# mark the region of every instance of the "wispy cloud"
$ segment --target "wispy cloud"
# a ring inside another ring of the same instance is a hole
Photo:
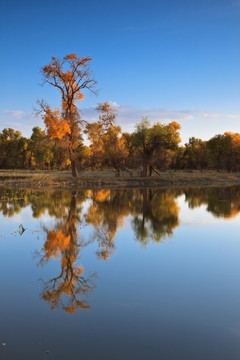
[[[128,125],[135,124],[140,121],[142,117],[148,117],[151,122],[165,122],[167,123],[171,121],[185,121],[196,120],[201,118],[206,119],[216,120],[227,119],[233,119],[240,120],[240,113],[226,113],[216,112],[201,110],[194,110],[190,109],[176,110],[165,108],[139,108],[129,105],[117,105],[118,111],[118,122],[123,125],[127,124]],[[87,108],[83,110],[84,116],[88,121],[93,121],[97,119],[97,114],[94,108]],[[115,103],[111,103],[114,105]]]
[[[42,117],[36,117],[33,113],[22,111],[24,110],[4,110],[0,116],[0,131],[4,128],[8,128],[9,127],[21,131],[24,136],[30,136],[32,128],[36,126],[40,126],[43,127],[43,122],[41,118]]]
[[[23,118],[25,114],[24,111],[18,110],[5,110],[4,113],[6,116],[14,117],[13,118],[17,119],[21,119]]]
[[[9,118],[19,120],[32,120],[34,118],[34,114],[32,113],[28,113],[21,110],[6,110],[3,112],[3,116],[5,116],[5,118]]]
[[[111,105],[118,109],[117,123],[122,127],[123,131],[131,132],[135,130],[136,124],[139,123],[142,117],[147,117],[152,124],[157,122],[166,123],[173,121],[179,122],[182,128],[181,133],[183,143],[187,141],[190,136],[201,137],[199,138],[208,139],[216,134],[223,133],[227,131],[239,132],[240,113],[227,113],[210,111],[198,109],[185,109],[177,110],[166,108],[140,108],[125,104],[121,105],[112,100]],[[35,126],[40,126],[44,128],[43,120],[39,117],[35,118],[34,114],[25,112],[21,110],[5,110],[0,116],[0,130],[6,127],[11,127],[22,132],[24,136],[30,136],[32,128]],[[90,107],[88,108],[83,108],[81,112],[82,118],[90,122],[98,121],[99,114],[96,111],[95,107]]]

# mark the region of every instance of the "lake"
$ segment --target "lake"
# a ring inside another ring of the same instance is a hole
[[[73,360],[77,359],[128,360],[164,359],[183,360],[192,359],[231,360],[240,358],[240,187],[224,188],[148,189],[65,190],[44,191],[0,189],[0,337],[0,358],[6,360],[31,359]]]

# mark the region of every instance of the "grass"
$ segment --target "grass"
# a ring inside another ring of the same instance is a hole
[[[146,178],[140,177],[139,172],[135,171],[132,171],[133,176],[131,177],[128,172],[122,172],[120,177],[116,179],[114,170],[101,170],[91,171],[91,170],[80,173],[78,178],[73,178],[70,171],[51,171],[29,170],[0,170],[0,187],[29,188],[92,188],[117,187],[121,188],[126,187],[147,187],[170,186],[215,186],[225,185],[223,186],[240,184],[240,173],[234,173],[220,172],[208,170],[204,171],[192,170],[179,170],[175,171],[171,170],[160,172],[160,175],[155,174],[151,177]]]

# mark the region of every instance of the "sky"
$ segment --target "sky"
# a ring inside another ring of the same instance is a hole
[[[43,121],[32,116],[38,99],[45,99],[53,108],[60,105],[60,95],[55,89],[48,86],[40,87],[42,80],[40,70],[42,66],[49,63],[51,56],[62,57],[67,53],[76,53],[81,56],[92,56],[91,65],[98,83],[98,96],[86,93],[86,100],[80,106],[83,118],[90,121],[97,120],[98,116],[95,110],[97,104],[108,100],[118,108],[117,123],[121,125],[124,131],[134,131],[136,122],[140,121],[142,116],[147,116],[152,123],[159,121],[163,123],[178,121],[182,126],[181,135],[183,143],[191,136],[206,139],[226,131],[240,132],[240,1],[236,0],[181,0],[129,0],[113,1],[101,0],[72,0],[64,1],[60,0],[24,1],[10,0],[1,4],[0,21],[0,40],[1,44],[0,129],[11,127],[22,132],[23,136],[30,136],[32,127],[40,125],[44,129]]]

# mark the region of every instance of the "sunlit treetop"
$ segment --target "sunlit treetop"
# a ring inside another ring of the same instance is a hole
[[[96,94],[95,89],[94,91],[97,82],[94,78],[92,71],[90,67],[91,58],[90,56],[84,57],[78,57],[77,54],[66,54],[66,56],[61,60],[53,56],[49,64],[42,67],[43,83],[47,83],[59,89],[61,93],[62,99],[62,104],[63,110],[68,111],[72,111],[75,109],[77,101],[83,101],[85,96],[82,89],[86,89]]]

